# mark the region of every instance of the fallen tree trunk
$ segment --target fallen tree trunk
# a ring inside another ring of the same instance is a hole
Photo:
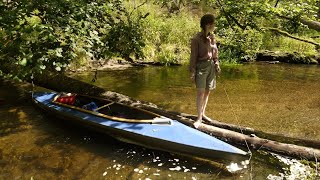
[[[188,125],[192,125],[194,117],[184,114],[176,112],[172,112],[164,110],[149,102],[139,101],[124,95],[106,90],[102,88],[80,81],[74,79],[64,75],[50,72],[35,75],[35,78],[32,82],[39,86],[47,88],[56,91],[73,92],[81,94],[92,95],[110,99],[114,101],[149,110],[159,114],[179,121],[183,123]],[[229,130],[216,127],[210,125],[202,124],[199,129],[205,132],[223,140],[227,141],[232,144],[244,145],[248,144],[250,148],[265,150],[297,158],[304,158],[309,160],[313,160],[320,159],[320,150],[306,147],[289,144],[281,143],[265,139],[260,138],[255,136],[253,137],[240,133]],[[229,125],[230,129],[240,129],[247,132],[257,134],[257,131],[250,128],[237,127]],[[221,123],[219,124],[226,128],[228,125]],[[220,123],[214,122],[216,125]],[[67,85],[60,85],[65,84]]]
[[[262,135],[267,137],[269,133],[265,133],[261,131],[256,131],[251,128],[244,128],[234,125],[230,125],[216,121],[215,123],[211,122],[211,124],[222,126],[226,128],[238,130],[242,130],[244,132],[242,133],[206,124],[201,124],[198,129],[209,134],[227,142],[247,147],[247,146],[255,150],[265,150],[292,157],[297,158],[302,158],[307,159],[313,161],[317,161],[320,157],[320,149],[311,148],[311,147],[300,146],[293,144],[283,143],[262,138],[258,137],[256,134]],[[190,126],[192,126],[194,121],[190,119],[197,119],[193,116],[189,119],[190,115],[185,116],[181,115],[177,115],[175,112],[167,114],[165,110],[158,109],[154,110],[153,108],[145,108],[159,114],[164,112],[169,117],[173,119],[179,120],[181,122]],[[319,148],[319,142],[315,141],[314,147]],[[245,131],[251,133],[250,135],[243,134]],[[294,140],[297,141],[303,141],[305,140],[299,139]],[[314,142],[311,141],[310,144]]]
[[[306,159],[312,161],[316,161],[319,159],[320,155],[320,150],[318,149],[310,148],[296,145],[292,144],[287,144],[269,140],[267,139],[260,138],[255,136],[250,136],[239,133],[232,131],[208,125],[206,125],[202,124],[199,128],[203,131],[209,133],[209,134],[220,138],[228,142],[234,143],[235,142],[253,149],[257,150],[261,149],[292,157],[298,157],[304,159]]]
[[[320,146],[320,141],[300,138],[296,138],[288,136],[284,134],[281,134],[269,133],[253,129],[253,128],[239,126],[237,125],[224,123],[216,120],[211,120],[213,121],[204,121],[205,124],[215,126],[220,128],[229,130],[252,136],[252,135],[267,139],[293,144],[310,147],[315,148],[319,148]],[[195,120],[197,119],[197,116],[184,113],[170,112],[170,113],[182,116],[190,119]]]
[[[201,124],[198,129],[211,135],[219,138],[227,142],[240,145],[251,149],[249,150],[265,150],[288,156],[297,158],[301,158],[313,161],[317,161],[320,156],[320,150],[318,149],[301,146],[296,145],[292,144],[281,143],[279,142],[266,139],[255,136],[251,136],[236,132],[230,130],[224,129],[217,127],[204,124]],[[179,119],[186,124],[192,125],[192,122],[186,119]]]

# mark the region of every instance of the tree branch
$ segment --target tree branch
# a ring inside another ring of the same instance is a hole
[[[312,30],[320,31],[320,22],[316,21],[310,20],[306,17],[301,17],[299,21],[303,24],[308,26],[309,29],[314,29]],[[286,16],[280,15],[278,14],[277,16],[283,19],[289,20],[290,21],[294,21],[293,18],[288,17]]]
[[[147,3],[148,0],[145,0],[145,1],[136,7],[134,7],[134,8],[130,13],[130,17],[134,11],[142,6]]]
[[[275,6],[274,7],[276,8],[280,0],[277,0]]]
[[[313,21],[306,18],[301,18],[300,22],[303,24],[308,26],[308,28],[318,31],[320,31],[320,22],[316,21]]]
[[[246,28],[246,26],[241,25],[233,16],[226,12],[221,2],[219,1],[221,0],[217,0],[217,4],[221,9],[221,10],[227,19],[228,22],[231,27],[232,27],[230,21],[230,19],[238,26],[243,30],[247,29]]]
[[[290,34],[289,33],[276,28],[262,28],[273,32],[274,32],[278,33],[287,37],[297,40],[311,44],[316,46],[317,48],[320,47],[320,44],[316,42],[309,40],[294,36]]]

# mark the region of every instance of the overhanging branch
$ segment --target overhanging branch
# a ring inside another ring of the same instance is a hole
[[[220,8],[223,13],[227,19],[228,22],[231,27],[232,27],[230,21],[230,19],[238,26],[243,30],[247,29],[246,28],[246,27],[240,24],[233,16],[226,12],[221,2],[219,1],[221,0],[217,0],[217,4]]]
[[[314,45],[318,48],[320,47],[320,44],[316,42],[309,40],[294,36],[285,31],[283,31],[279,29],[275,28],[270,28],[271,27],[267,28],[262,28],[276,33],[277,33],[290,38],[300,41]]]

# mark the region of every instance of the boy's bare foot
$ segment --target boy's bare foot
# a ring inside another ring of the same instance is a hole
[[[212,121],[212,119],[205,115],[204,116],[203,114],[202,119],[210,122]]]
[[[196,129],[199,127],[202,121],[203,120],[197,120],[197,121],[193,123],[195,124],[193,124]]]

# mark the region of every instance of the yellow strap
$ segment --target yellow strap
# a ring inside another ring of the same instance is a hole
[[[92,111],[97,111],[101,109],[110,105],[114,104],[114,102],[110,102],[112,103],[109,103],[100,107],[97,108]]]

